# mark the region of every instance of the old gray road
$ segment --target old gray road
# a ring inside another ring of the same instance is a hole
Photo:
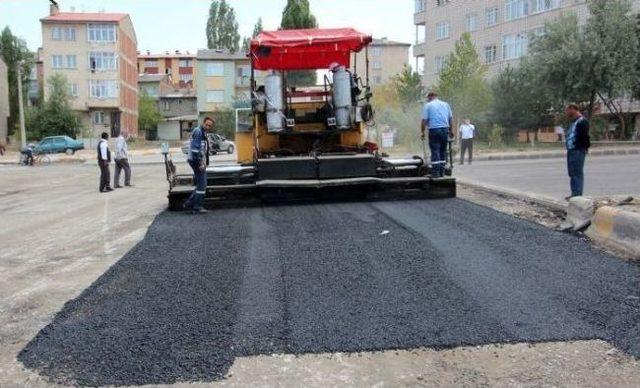
[[[454,172],[456,176],[475,182],[496,186],[527,193],[541,195],[561,200],[570,193],[565,159],[557,158],[555,159],[492,161],[481,161],[475,162],[471,165],[455,166]],[[585,169],[585,195],[596,196],[623,194],[631,194],[640,195],[640,155],[630,155],[626,156],[599,156],[587,157]]]
[[[457,199],[436,201],[322,204],[220,210],[194,217],[179,213],[161,213],[155,220],[144,239],[76,299],[71,301],[18,355],[20,362],[57,382],[96,385],[142,384],[216,380],[222,378],[237,357],[257,354],[339,352],[426,347],[439,348],[492,343],[560,341],[601,338],[629,354],[639,356],[640,283],[638,266],[606,255],[582,240]]]

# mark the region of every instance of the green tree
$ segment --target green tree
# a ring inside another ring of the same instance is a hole
[[[493,81],[491,85],[493,93],[491,116],[491,120],[505,128],[504,135],[510,138],[514,137],[520,129],[527,130],[527,141],[531,132],[537,133],[537,129],[542,126],[550,125],[552,121],[550,107],[554,106],[554,101],[549,89],[539,84],[535,71],[525,59],[518,68],[508,67],[499,74]],[[533,138],[537,141],[537,135]]]
[[[449,56],[445,65],[440,74],[437,89],[442,99],[449,102],[457,120],[467,117],[476,120],[481,120],[488,111],[491,101],[491,91],[485,79],[487,68],[480,60],[475,47],[471,41],[470,33],[464,33],[456,43],[454,50]]]
[[[239,50],[240,38],[238,31],[238,25],[233,7],[229,6],[225,0],[212,0],[210,5],[209,16],[206,28],[207,44],[209,49],[226,49],[234,53]]]
[[[250,48],[250,41],[255,38],[263,31],[262,18],[260,17],[254,26],[254,29],[252,33],[251,37],[247,37],[243,40],[242,51],[244,52],[248,52]]]
[[[424,88],[422,84],[422,80],[420,74],[414,71],[409,66],[405,65],[403,69],[400,73],[393,77],[392,81],[398,97],[404,108],[420,102],[424,96]]]
[[[47,85],[49,89],[48,98],[41,108],[32,108],[27,116],[27,124],[28,136],[32,138],[40,138],[48,136],[65,135],[72,137],[76,137],[80,132],[82,128],[81,120],[75,112],[71,109],[69,91],[69,85],[66,78],[63,74],[57,73],[49,77],[47,81]]]
[[[11,135],[16,131],[19,121],[18,88],[18,74],[17,69],[20,62],[22,69],[23,103],[26,103],[27,93],[29,86],[29,77],[34,60],[33,55],[27,48],[24,41],[13,35],[9,27],[5,27],[0,36],[0,55],[7,66],[8,70],[9,101],[10,109],[10,115],[8,121],[9,135]]]
[[[529,62],[537,75],[537,82],[552,90],[555,98],[555,109],[568,102],[575,102],[583,104],[591,117],[598,98],[602,100],[611,113],[617,116],[624,130],[625,124],[624,115],[614,100],[631,94],[638,78],[638,37],[636,21],[632,14],[630,2],[626,0],[593,0],[589,2],[590,16],[585,26],[581,27],[575,15],[569,15],[545,24],[545,35],[531,39]]]
[[[163,121],[163,116],[158,109],[156,100],[151,97],[145,92],[144,92],[139,95],[138,114],[138,123],[139,129],[147,133],[149,137],[150,132],[156,129],[159,122]]]
[[[285,30],[294,29],[309,29],[318,27],[316,19],[311,12],[308,0],[287,0],[287,3],[283,11],[280,28]],[[315,71],[291,71],[287,73],[287,83],[291,86],[304,86],[315,85],[317,81],[317,75]]]

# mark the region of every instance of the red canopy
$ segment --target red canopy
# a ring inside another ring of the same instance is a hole
[[[345,66],[350,66],[351,52],[358,52],[372,41],[371,35],[361,33],[351,28],[341,28],[339,29],[317,29],[283,30],[263,32],[251,41],[250,55],[252,56],[254,68],[260,70],[299,70],[328,68],[333,62]]]

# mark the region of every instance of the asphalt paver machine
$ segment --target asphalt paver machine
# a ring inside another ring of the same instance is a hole
[[[448,165],[446,178],[431,179],[429,163],[423,157],[391,158],[380,153],[376,144],[367,140],[367,131],[373,120],[372,94],[369,84],[369,64],[367,47],[372,41],[372,37],[350,28],[335,29],[312,29],[263,32],[251,41],[249,56],[251,67],[251,108],[236,110],[236,135],[237,163],[212,165],[207,168],[207,201],[220,201],[241,203],[315,198],[328,200],[346,198],[369,199],[425,198],[456,197],[456,184]],[[169,209],[177,210],[193,189],[191,174],[179,175],[169,157],[165,156],[169,187]],[[311,87],[302,87],[292,84],[293,75],[302,71],[323,73],[324,83]],[[364,79],[357,74],[356,54],[365,50]],[[245,122],[238,117],[246,113]]]

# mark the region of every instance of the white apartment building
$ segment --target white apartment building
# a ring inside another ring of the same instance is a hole
[[[453,51],[455,43],[464,32],[469,32],[481,58],[489,66],[489,77],[493,76],[508,65],[518,64],[520,58],[527,53],[529,36],[544,33],[544,23],[570,12],[576,14],[581,24],[587,20],[589,13],[586,0],[414,0],[415,7],[414,22],[416,29],[415,44],[413,50],[416,68],[423,76],[423,81],[426,86],[435,85],[448,56]],[[634,11],[640,11],[640,0],[633,0]]]

